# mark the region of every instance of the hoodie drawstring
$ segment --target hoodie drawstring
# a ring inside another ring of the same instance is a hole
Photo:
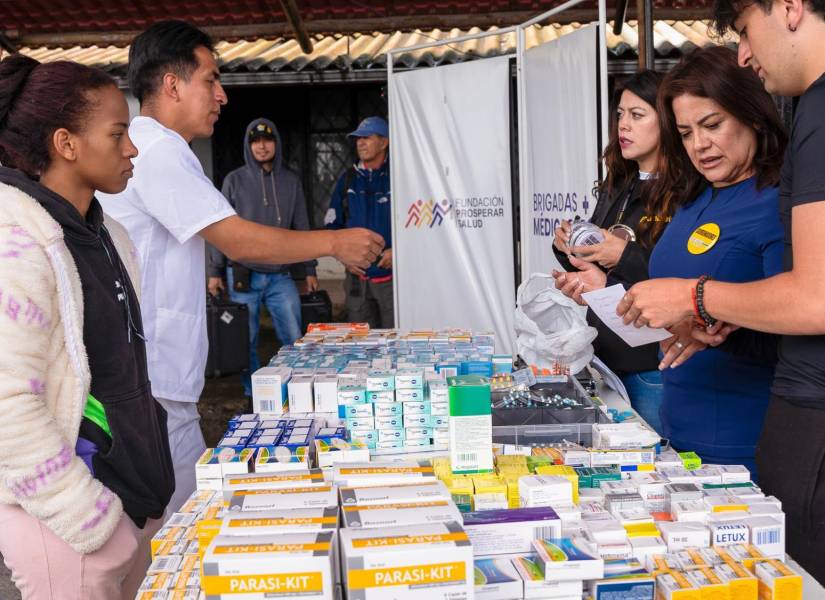
[[[273,197],[274,204],[276,211],[277,224],[280,226],[282,220],[278,201],[276,191],[273,173],[270,170],[269,176]],[[263,173],[264,169],[260,168],[260,176],[262,196],[264,205],[269,206],[266,194]]]

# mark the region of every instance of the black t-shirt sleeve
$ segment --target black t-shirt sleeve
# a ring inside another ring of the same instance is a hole
[[[823,168],[823,157],[825,157],[825,99],[825,81],[821,80],[799,101],[807,106],[798,106],[799,119],[795,122],[791,142],[792,146],[791,153],[793,159],[791,175],[792,179],[790,198],[792,206],[825,200],[825,168]]]

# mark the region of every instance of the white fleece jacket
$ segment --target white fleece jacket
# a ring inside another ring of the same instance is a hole
[[[0,183],[0,356],[0,503],[19,505],[27,512],[40,520],[75,550],[85,554],[99,549],[111,536],[123,512],[119,498],[93,477],[85,464],[75,453],[75,446],[90,384],[89,366],[83,342],[83,303],[81,283],[74,261],[64,241],[61,227],[34,198],[11,186]],[[107,216],[106,225],[136,289],[140,289],[135,250],[123,228]]]

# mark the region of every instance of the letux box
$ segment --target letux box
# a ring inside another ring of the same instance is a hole
[[[347,599],[355,600],[473,600],[474,568],[472,550],[469,539],[459,523],[445,523],[374,529],[344,529],[340,531],[342,566]]]
[[[442,481],[437,481],[430,483],[403,485],[397,485],[374,487],[340,487],[341,506],[368,506],[372,505],[413,503],[433,501],[451,501],[451,494]]]
[[[202,588],[209,599],[261,599],[277,597],[299,597],[303,600],[333,600],[334,585],[333,574],[333,532],[305,534],[285,534],[240,538],[228,536],[218,536],[210,544],[204,556],[202,570]]]

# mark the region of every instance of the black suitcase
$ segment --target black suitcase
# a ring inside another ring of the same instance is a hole
[[[305,334],[309,324],[314,323],[327,323],[332,322],[332,303],[329,294],[323,289],[318,291],[306,294],[300,296],[301,304],[301,314],[303,326],[303,331]]]
[[[227,296],[214,297],[207,293],[207,326],[209,346],[205,377],[218,377],[241,372],[249,367],[249,316],[248,307],[244,304],[232,302]]]

